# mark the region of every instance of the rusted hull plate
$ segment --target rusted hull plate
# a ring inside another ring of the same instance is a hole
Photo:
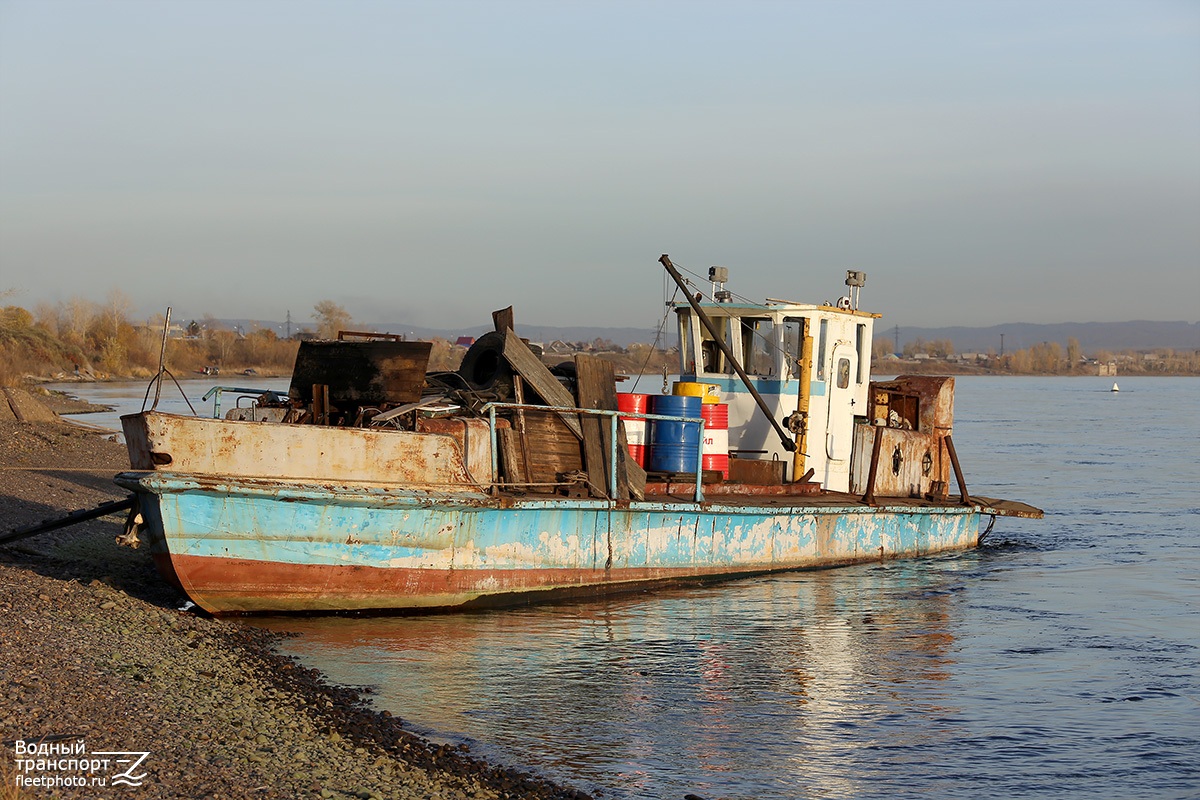
[[[913,556],[972,547],[978,543],[979,506],[910,506],[816,505],[804,498],[695,503],[661,500],[616,505],[602,500],[552,499],[501,502],[480,494],[257,480],[208,479],[158,472],[120,474],[116,482],[138,493],[156,552],[169,552],[170,572],[195,603],[213,613],[289,611],[412,610],[515,604],[560,595],[598,595],[668,581],[732,577],[779,570],[830,567],[867,560]]]
[[[604,570],[543,568],[495,570],[445,570],[297,564],[195,556],[172,556],[168,570],[183,577],[182,588],[193,601],[212,613],[333,613],[347,611],[395,612],[505,607],[572,598],[603,596],[686,582],[710,582],[803,567],[750,568],[737,572],[721,567],[669,568],[631,568]],[[861,555],[857,558],[817,565],[811,568],[832,567],[879,559],[878,555]]]
[[[396,483],[417,486],[477,488],[477,480],[491,483],[491,451],[485,423],[478,423],[472,432],[471,462],[466,461],[456,436],[393,430],[381,430],[251,422],[190,417],[148,411],[121,417],[133,470],[160,470],[177,474],[244,477],[263,476],[280,479]]]

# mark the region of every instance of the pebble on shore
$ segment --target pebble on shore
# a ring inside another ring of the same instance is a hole
[[[17,742],[85,742],[87,753],[106,751],[148,752],[138,769],[144,776],[135,796],[151,798],[483,798],[586,798],[586,794],[478,760],[462,749],[429,743],[406,730],[401,720],[372,709],[360,691],[334,685],[273,651],[276,633],[176,609],[183,601],[158,575],[144,547],[136,550],[115,544],[124,520],[110,516],[0,547],[0,799],[33,797],[96,798],[95,787],[21,788],[18,776],[56,773],[19,768]],[[61,422],[0,422],[0,533],[124,496],[111,475],[129,466],[123,444]]]

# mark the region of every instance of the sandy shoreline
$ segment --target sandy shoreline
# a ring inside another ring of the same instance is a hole
[[[112,515],[0,548],[0,798],[128,796],[210,798],[582,798],[588,795],[474,759],[458,748],[434,745],[405,730],[402,720],[372,710],[358,691],[327,685],[318,675],[273,652],[274,633],[176,610],[182,598],[159,577],[146,552],[116,545],[124,517]],[[67,424],[0,421],[0,533],[126,496],[110,479],[128,465],[123,445]],[[71,766],[51,745],[62,751],[78,746],[87,752],[149,752],[137,770],[146,776],[137,790],[110,784],[119,767],[85,773]],[[16,786],[20,777],[84,776],[109,781],[108,788]],[[28,753],[34,739],[46,745],[41,755]],[[41,757],[56,764],[29,764]]]

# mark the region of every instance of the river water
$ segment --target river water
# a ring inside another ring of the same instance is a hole
[[[235,389],[280,391],[286,393],[290,383],[290,378],[267,378],[255,376],[231,375],[197,378],[187,377],[176,382],[166,379],[158,389],[149,381],[121,381],[94,383],[68,383],[46,384],[44,388],[73,395],[99,405],[108,406],[113,410],[83,414],[65,415],[70,419],[89,425],[102,427],[119,433],[121,429],[120,416],[153,407],[157,398],[157,410],[175,414],[189,414],[194,412],[202,416],[213,416],[215,398],[203,399],[213,387],[229,387],[235,391],[221,391],[219,411],[221,415],[238,404],[249,405],[248,395]]]
[[[1125,379],[1118,394],[1101,378],[966,378],[957,379],[955,442],[971,492],[1032,503],[1047,510],[1045,521],[999,519],[983,547],[963,554],[738,581],[701,589],[655,592],[604,601],[420,618],[263,619],[255,623],[297,633],[282,648],[340,683],[371,687],[374,702],[439,740],[469,743],[476,755],[531,770],[606,798],[925,798],[1181,798],[1200,794],[1200,379]]]

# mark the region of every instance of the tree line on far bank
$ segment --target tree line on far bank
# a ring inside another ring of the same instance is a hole
[[[1065,347],[1056,342],[1043,342],[1031,347],[999,354],[992,350],[955,359],[956,352],[953,342],[948,339],[926,341],[919,337],[905,344],[900,353],[894,353],[893,339],[878,336],[873,342],[872,353],[874,362],[877,366],[886,358],[894,354],[904,361],[920,361],[930,366],[922,372],[935,372],[949,361],[989,372],[1028,375],[1087,375],[1112,374],[1114,367],[1119,374],[1150,375],[1200,375],[1200,350],[1180,350],[1165,348],[1149,351],[1123,351],[1099,350],[1086,354],[1077,338],[1069,337]]]
[[[71,378],[77,375],[84,379],[149,378],[158,372],[165,320],[162,314],[141,322],[129,319],[129,300],[117,290],[103,304],[78,298],[56,304],[40,304],[32,311],[13,304],[0,308],[0,385],[16,385],[31,379]],[[289,375],[302,338],[335,339],[339,331],[356,327],[350,313],[332,301],[322,300],[314,305],[313,325],[291,337],[282,337],[269,327],[245,331],[231,329],[208,314],[199,320],[172,321],[165,354],[165,366],[175,375],[253,370],[257,373]],[[434,339],[429,369],[456,369],[466,349],[442,339]]]
[[[157,373],[165,319],[160,314],[141,323],[129,319],[129,302],[121,292],[112,292],[104,304],[78,298],[56,304],[39,304],[33,311],[11,304],[0,309],[0,385],[14,385],[30,377],[75,376],[97,379],[150,377]],[[166,351],[166,366],[177,376],[216,367],[232,370],[250,369],[290,373],[299,342],[282,338],[269,328],[242,333],[220,325],[210,316],[201,322],[193,321],[177,326],[173,323]]]
[[[30,378],[81,377],[94,379],[151,377],[158,369],[164,319],[160,314],[141,323],[130,320],[128,298],[116,290],[102,303],[77,298],[56,304],[40,304],[31,311],[13,304],[0,308],[0,385],[15,385]],[[174,333],[168,340],[165,365],[176,375],[207,371],[235,372],[250,369],[268,374],[290,374],[301,336],[286,339],[267,327],[246,332],[230,329],[209,316],[172,326]],[[1115,364],[1119,374],[1200,374],[1200,351],[1159,350],[1152,353],[1083,353],[1077,340],[1069,339],[1065,348],[1053,341],[1002,355],[984,353],[964,365],[971,371],[1023,374],[1098,374],[1097,364]],[[351,315],[341,305],[323,299],[314,305],[312,330],[301,335],[335,339],[338,331],[355,328]],[[923,354],[920,372],[946,371],[947,359],[956,353],[951,340],[925,341],[919,339],[907,344],[900,355],[907,360]],[[618,353],[604,353],[626,371],[658,370],[670,360],[664,352],[651,352],[651,345],[632,345]],[[442,339],[434,339],[429,368],[433,370],[456,369],[466,349]],[[877,370],[892,353],[893,341],[879,336],[872,347]]]

